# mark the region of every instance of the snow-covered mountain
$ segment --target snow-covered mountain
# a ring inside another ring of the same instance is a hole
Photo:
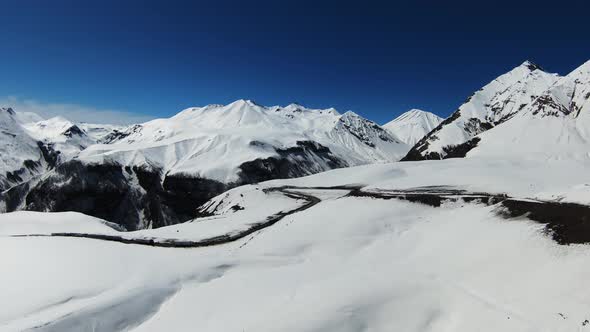
[[[338,160],[338,165],[354,165],[399,160],[410,148],[374,123],[351,112],[342,115],[333,109],[320,110],[307,108],[294,104],[284,107],[265,107],[248,100],[239,100],[228,105],[212,105],[187,109],[168,119],[158,119],[136,126],[132,126],[119,133],[107,144],[94,145],[82,152],[79,159],[86,162],[101,163],[109,162],[127,166],[136,166],[156,168],[167,174],[182,174],[207,178],[226,183],[240,181],[241,171],[240,166],[253,160],[279,158],[288,150],[301,146],[302,142],[311,142]],[[310,155],[298,157],[302,162],[315,160],[307,166],[312,168],[300,175],[313,173],[333,168],[324,158],[316,158]]]
[[[443,121],[442,118],[432,113],[417,109],[412,109],[402,114],[393,120],[382,126],[385,129],[405,143],[411,146],[415,145],[422,138],[431,131]]]
[[[465,152],[470,147],[463,147],[466,143],[477,135],[498,125],[505,122],[528,107],[540,96],[559,80],[559,75],[544,72],[540,67],[526,60],[524,63],[505,74],[500,76],[476,92],[448,118],[442,122],[424,138],[417,142],[402,160],[440,159],[450,157],[464,156]]]
[[[547,159],[581,159],[590,157],[590,60],[559,80],[509,121],[497,126],[493,129],[477,136],[478,142],[476,147],[467,156],[517,156],[530,158],[536,156]]]
[[[110,134],[121,127],[108,125],[92,125],[84,124],[78,125],[60,116],[45,120],[36,114],[31,112],[19,113],[10,108],[2,108],[0,114],[0,212],[10,211],[25,208],[25,200],[28,193],[42,178],[46,174],[59,165],[77,157],[80,151],[93,144],[103,136]]]
[[[227,105],[211,105],[186,109],[171,118],[155,120],[123,128],[102,128],[101,137],[91,137],[89,127],[74,124],[60,117],[24,125],[30,135],[43,142],[51,142],[53,148],[62,152],[56,167],[26,192],[26,209],[42,211],[78,211],[119,223],[130,229],[157,227],[188,220],[196,215],[196,207],[208,199],[234,186],[273,179],[298,177],[337,168],[372,163],[398,161],[410,147],[375,123],[352,112],[341,114],[333,109],[310,109],[297,104],[267,107],[259,105],[249,100],[239,100]],[[23,192],[18,192],[11,200],[24,202]]]
[[[45,119],[36,113],[32,112],[23,112],[19,111],[17,112],[16,113],[16,118],[18,122],[22,124],[26,124],[34,122],[37,122],[45,120]]]
[[[88,125],[84,127],[59,118],[20,125],[15,119],[10,122],[29,137],[23,146],[39,144],[54,151],[55,167],[34,182],[28,182],[26,188],[4,193],[0,200],[14,202],[9,206],[39,211],[77,211],[120,224],[128,229],[156,228],[185,221],[198,215],[197,207],[215,195],[240,185],[275,179],[299,177],[338,168],[367,164],[397,161],[403,155],[405,160],[440,159],[456,157],[492,156],[496,158],[540,155],[544,158],[588,158],[589,120],[587,101],[590,96],[590,63],[585,64],[565,77],[544,72],[537,66],[527,61],[480,89],[444,122],[432,114],[415,110],[406,113],[387,125],[390,131],[352,112],[341,114],[333,109],[310,109],[297,104],[265,107],[249,100],[239,100],[230,104],[188,108],[170,118],[155,120],[123,128]],[[410,150],[402,140],[414,141],[427,132]]]
[[[412,148],[404,160],[437,159],[453,157],[488,157],[501,158],[584,159],[590,157],[590,60],[563,77],[542,72],[538,67],[526,63],[507,74],[502,76],[479,91],[456,112]],[[498,94],[490,92],[497,82],[504,82],[506,87]],[[492,97],[493,103],[482,97],[490,95],[503,97],[499,99]]]
[[[298,105],[264,107],[249,101],[187,109],[173,117],[122,128],[85,127],[60,119],[22,123],[12,110],[0,108],[0,161],[18,168],[30,158],[46,158],[36,148],[66,144],[87,138],[97,141],[41,176],[0,193],[0,203],[27,201],[26,209],[42,211],[78,211],[50,213],[23,211],[0,214],[0,251],[6,252],[0,286],[0,331],[192,331],[196,326],[211,331],[590,331],[590,290],[585,284],[590,271],[590,93],[590,61],[563,77],[545,73],[527,62],[476,92],[471,99],[419,141],[408,156],[417,159],[451,159],[385,163],[404,148],[395,134],[351,112],[340,114],[333,109],[314,110]],[[332,168],[340,168],[304,177],[280,179],[313,173]],[[74,136],[73,124],[86,135]],[[38,282],[38,271],[43,271],[43,283]]]
[[[59,151],[60,156],[60,161],[65,161],[70,159],[77,155],[82,150],[97,142],[76,124],[64,118],[58,116],[45,120],[23,124],[23,127],[27,130],[28,134],[36,140],[42,142],[48,146],[51,146],[54,150]]]
[[[22,126],[15,111],[11,108],[0,108],[0,191],[9,187],[27,180],[44,169],[46,165],[40,144],[33,138],[28,133]]]
[[[587,215],[588,205],[567,205],[567,201],[590,204],[590,186],[587,178],[590,162],[572,163],[567,160],[525,161],[474,158],[369,165],[334,170],[298,179],[278,180],[238,187],[213,198],[202,207],[213,215],[166,227],[129,232],[113,229],[108,222],[78,213],[37,213],[28,211],[0,214],[0,248],[4,254],[0,276],[0,331],[74,332],[83,331],[194,331],[197,325],[201,330],[217,332],[236,331],[274,332],[279,331],[349,332],[430,331],[588,331],[590,316],[588,279],[590,246],[580,243],[590,239]],[[558,235],[570,233],[578,240],[572,245],[560,245]],[[495,193],[496,200],[485,203],[483,193]],[[531,214],[526,207],[538,207]]]

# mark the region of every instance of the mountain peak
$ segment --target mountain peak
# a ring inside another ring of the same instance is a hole
[[[293,102],[289,104],[284,108],[290,107],[293,108],[305,108],[301,103],[297,102]]]
[[[304,106],[298,103],[290,103],[290,104],[284,107],[279,107],[279,109],[281,109],[289,111],[303,110],[307,110],[308,109]]]
[[[433,113],[425,111],[418,109],[411,109],[403,113],[388,123],[383,126],[392,125],[390,124],[402,122],[409,124],[418,124],[426,119],[432,119],[431,123],[432,122],[439,122],[443,119]]]
[[[355,117],[361,117],[361,116],[354,112],[349,110],[350,111],[347,111],[341,116],[346,117],[352,117],[350,118]]]
[[[438,125],[443,119],[435,114],[418,109],[411,109],[384,125],[383,127],[406,144],[412,145],[414,144]]]
[[[0,111],[8,113],[10,115],[14,116],[16,114],[14,110],[10,107],[6,108],[0,108]]]
[[[393,120],[394,121],[405,121],[413,119],[418,119],[430,116],[439,117],[435,115],[435,114],[418,109],[412,109],[406,112],[405,112]]]
[[[249,99],[239,99],[229,104],[228,106],[232,105],[233,106],[261,106],[254,101]]]
[[[537,70],[543,70],[542,67],[541,67],[535,63],[529,60],[527,60],[523,62],[519,67],[525,67],[531,71]]]

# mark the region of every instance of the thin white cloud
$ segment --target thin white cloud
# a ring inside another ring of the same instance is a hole
[[[142,114],[130,112],[111,110],[103,110],[81,105],[73,104],[62,104],[46,103],[32,99],[25,99],[13,96],[0,97],[0,107],[11,107],[17,112],[32,112],[37,114],[46,119],[56,116],[60,116],[75,122],[82,122],[102,124],[118,124],[122,125],[140,123],[154,119],[154,117]]]

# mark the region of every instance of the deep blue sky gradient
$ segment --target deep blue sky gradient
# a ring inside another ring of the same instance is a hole
[[[382,124],[409,108],[421,108],[447,117],[470,94],[497,76],[529,58],[551,72],[566,73],[590,59],[588,14],[590,6],[580,1],[545,4],[540,1],[488,1],[484,2],[422,1],[356,2],[334,1],[90,1],[0,1],[0,96],[16,96],[54,103],[72,103],[101,108],[143,113],[154,116],[169,116],[186,107],[229,102],[239,98],[252,99],[264,105],[285,104],[296,101],[311,107],[335,107],[341,111],[352,110]]]

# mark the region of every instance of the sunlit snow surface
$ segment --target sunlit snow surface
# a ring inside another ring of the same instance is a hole
[[[9,237],[13,234],[64,232],[116,232],[97,219],[77,214],[64,215],[63,222],[54,218],[60,214],[0,214],[0,249],[3,267],[0,279],[0,331],[196,331],[576,331],[590,329],[583,321],[590,320],[590,289],[585,285],[590,276],[590,247],[583,245],[560,246],[542,232],[542,226],[523,218],[508,220],[497,217],[491,206],[450,202],[439,208],[409,202],[345,196],[346,190],[296,189],[323,199],[320,203],[304,211],[287,216],[274,225],[229,244],[196,249],[158,248],[87,239],[51,237]],[[533,198],[588,202],[590,177],[587,163],[557,160],[540,161],[514,161],[471,158],[462,160],[385,164],[342,169],[298,179],[270,181],[259,185],[239,187],[212,200],[219,207],[215,216],[175,226],[126,234],[132,236],[198,238],[245,227],[248,223],[297,206],[302,203],[263,189],[285,185],[307,187],[359,184],[369,189],[401,189],[431,185],[440,185]],[[237,203],[243,210],[231,209]]]
[[[115,162],[122,165],[143,166],[149,165],[161,169],[167,174],[185,174],[202,177],[228,183],[238,180],[239,166],[246,162],[261,158],[277,157],[277,149],[284,149],[296,146],[297,142],[312,141],[329,148],[331,153],[350,166],[379,162],[398,161],[411,148],[371,121],[367,120],[352,112],[340,114],[334,109],[309,109],[295,103],[284,107],[274,106],[268,107],[259,105],[249,100],[238,100],[228,105],[211,105],[186,109],[171,118],[153,120],[136,127],[129,127],[125,137],[110,144],[96,144],[81,152],[79,160],[90,163]],[[318,161],[316,163],[319,171],[333,168]]]
[[[383,125],[382,127],[389,131],[393,135],[398,138],[403,142],[411,146],[415,145],[418,141],[435,128],[443,121],[443,119],[432,113],[416,109],[413,109],[402,114],[393,120]]]

